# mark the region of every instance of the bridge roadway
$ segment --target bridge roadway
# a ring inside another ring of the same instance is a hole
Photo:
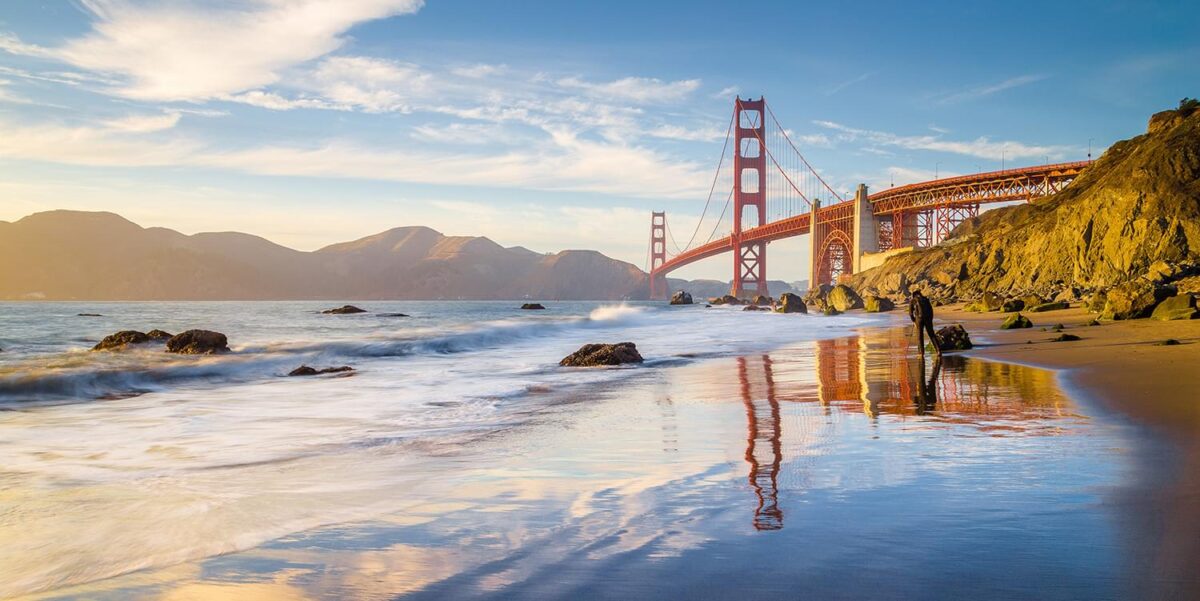
[[[920,213],[937,209],[1022,200],[1029,201],[1059,192],[1091,163],[1083,161],[1034,166],[939,179],[887,189],[867,196],[875,217]],[[743,230],[741,238],[743,246],[811,233],[813,213],[805,213]],[[732,251],[731,237],[727,236],[687,250],[670,258],[652,272],[651,277],[664,277],[667,273],[691,263]],[[830,223],[852,219],[855,199],[816,209],[818,223]]]

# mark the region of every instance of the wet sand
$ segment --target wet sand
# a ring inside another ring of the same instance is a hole
[[[1121,505],[1122,527],[1129,536],[1129,561],[1134,564],[1131,570],[1146,579],[1137,589],[1148,599],[1200,599],[1200,479],[1200,320],[1162,322],[1148,319],[1090,324],[1096,316],[1081,308],[1026,314],[1035,327],[1017,330],[1001,330],[998,326],[1007,314],[963,312],[959,305],[938,309],[939,322],[962,323],[978,346],[967,354],[990,359],[1062,370],[1062,380],[1073,396],[1082,396],[1138,424],[1142,439],[1134,456],[1137,492],[1115,502]],[[1058,334],[1050,329],[1062,323],[1064,332],[1080,336],[1079,341],[1051,341]],[[1158,344],[1167,339],[1176,339],[1180,345],[1164,346]]]

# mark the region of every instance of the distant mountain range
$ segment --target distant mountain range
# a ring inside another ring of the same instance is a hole
[[[113,213],[65,211],[36,213],[14,222],[0,222],[0,299],[171,300],[266,299],[510,299],[593,300],[638,299],[647,297],[647,275],[635,266],[589,250],[570,250],[543,255],[520,247],[505,248],[484,237],[445,236],[425,226],[402,227],[350,242],[336,244],[311,252],[293,250],[253,235],[231,232],[185,235],[166,228],[144,228]]]
[[[635,266],[590,250],[569,250],[545,255],[520,247],[503,247],[484,237],[447,236],[423,226],[397,227],[374,235],[308,252],[294,250],[246,233],[227,232],[186,235],[166,228],[144,228],[114,213],[58,210],[33,214],[12,223],[0,221],[0,299],[99,300],[454,299],[639,300],[648,296],[648,275]],[[699,300],[728,293],[728,281],[669,279],[671,290],[686,289]],[[785,282],[770,282],[774,294],[792,290]]]

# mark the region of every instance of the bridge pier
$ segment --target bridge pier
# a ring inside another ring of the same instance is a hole
[[[862,257],[864,253],[873,253],[879,251],[879,224],[880,218],[875,215],[868,197],[868,192],[866,184],[859,184],[856,191],[854,200],[853,223],[852,273],[859,273],[862,269]]]

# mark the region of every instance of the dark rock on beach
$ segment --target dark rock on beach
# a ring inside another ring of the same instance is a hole
[[[806,314],[808,312],[806,304],[798,295],[791,293],[783,293],[780,297],[777,311],[783,313],[802,313]]]
[[[123,348],[130,344],[139,344],[151,341],[146,333],[129,330],[127,331],[121,331],[107,336],[99,343],[92,348],[93,351],[112,350]]]
[[[166,342],[167,352],[182,354],[214,354],[228,352],[229,350],[226,336],[222,333],[206,330],[192,329],[174,336]]]
[[[353,314],[364,313],[368,311],[352,305],[344,305],[344,306],[336,308],[324,310],[321,314]]]
[[[622,342],[613,344],[586,344],[578,350],[560,361],[560,366],[580,367],[603,366],[612,366],[630,363],[642,363],[643,359],[632,342]]]
[[[1032,312],[1042,312],[1066,309],[1070,307],[1069,303],[1065,301],[1057,301],[1045,303],[1030,307],[1026,307],[1026,310]]]
[[[693,304],[693,297],[688,291],[679,290],[672,295],[669,304],[672,305],[689,305]]]
[[[77,316],[80,317],[100,317],[103,315],[96,313],[78,313]]]
[[[746,306],[741,310],[746,311],[768,311],[772,310],[769,307],[752,304]]]
[[[539,303],[524,303],[519,309],[526,310],[545,310],[545,307]]]
[[[1052,339],[1051,341],[1059,342],[1064,341],[1077,341],[1082,339],[1079,336],[1067,333],[1061,333],[1060,335]]]
[[[1143,280],[1133,280],[1114,287],[1107,291],[1105,307],[1101,315],[1101,319],[1122,320],[1139,318],[1149,316],[1157,304],[1168,296],[1169,290],[1154,283]]]
[[[151,340],[156,341],[161,341],[168,340],[174,336],[173,334],[167,332],[160,329],[154,329],[146,333],[147,337]]]
[[[827,295],[828,304],[842,312],[853,309],[859,309],[863,307],[863,302],[860,296],[851,288],[845,285],[837,285],[830,290]]]
[[[1001,329],[1016,329],[1031,328],[1033,325],[1031,321],[1026,317],[1019,313],[1014,313],[1005,319],[1000,326]]]
[[[940,328],[936,333],[939,347],[941,351],[960,350],[970,350],[973,346],[967,332],[961,325],[954,324]]]
[[[379,314],[376,314],[380,317],[409,317],[409,315],[402,313],[383,313]]]
[[[289,377],[304,376],[309,376],[336,373],[353,372],[354,368],[347,366],[333,367],[318,369],[306,365],[302,365],[288,373]]]
[[[866,312],[887,312],[895,309],[895,305],[893,301],[886,297],[870,295],[863,298],[863,307]]]

